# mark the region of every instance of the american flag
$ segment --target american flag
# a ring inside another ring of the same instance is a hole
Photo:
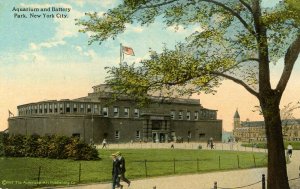
[[[9,110],[8,109],[9,117],[14,117],[14,114]]]
[[[133,49],[130,47],[122,46],[122,51],[124,54],[134,56],[135,55]]]

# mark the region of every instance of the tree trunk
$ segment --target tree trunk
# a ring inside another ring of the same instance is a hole
[[[280,99],[273,96],[274,97],[264,98],[268,100],[260,100],[261,105],[265,121],[265,126],[267,139],[268,157],[268,175],[267,179],[268,189],[290,189],[288,181],[286,166],[285,151],[283,142],[282,127],[280,115],[279,105]]]

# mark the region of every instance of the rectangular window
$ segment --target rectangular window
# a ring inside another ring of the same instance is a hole
[[[103,107],[102,112],[104,117],[108,117],[108,107]]]
[[[124,117],[129,117],[129,110],[131,110],[127,107],[125,107],[124,110]]]
[[[180,120],[184,119],[183,118],[183,111],[179,111],[178,118]]]
[[[38,113],[37,106],[35,106],[35,111],[34,111],[36,115]]]
[[[57,113],[58,111],[57,104],[55,104],[54,107],[54,112]]]
[[[175,117],[175,111],[172,110],[170,113],[171,120],[172,118],[174,121]]]
[[[137,118],[139,117],[139,109],[134,109],[134,117]]]
[[[118,107],[114,107],[114,117],[118,117],[119,115],[119,108]]]
[[[69,113],[70,113],[70,104],[68,102],[66,105],[66,112]]]
[[[59,104],[59,113],[63,113],[63,104]]]
[[[216,112],[212,112],[212,119],[216,119]]]
[[[119,131],[115,131],[115,139],[120,139],[120,132]]]
[[[82,104],[80,104],[80,112],[83,113],[84,113],[84,105]]]
[[[98,114],[98,105],[94,105],[94,113],[97,114]]]
[[[198,120],[199,115],[197,110],[196,112],[195,110],[194,115],[194,120]]]
[[[47,113],[48,107],[47,109],[47,104],[44,104],[44,113]]]
[[[52,107],[53,107],[51,103],[49,106],[49,113],[52,113],[53,111]]]
[[[42,105],[39,105],[39,113],[42,113]]]
[[[77,112],[77,104],[73,104],[73,112]]]
[[[91,105],[89,103],[87,106],[87,113],[91,113]]]
[[[190,111],[187,111],[186,115],[186,119],[189,120],[190,120],[190,113],[191,115]]]
[[[138,129],[136,132],[136,139],[140,139],[140,131]]]

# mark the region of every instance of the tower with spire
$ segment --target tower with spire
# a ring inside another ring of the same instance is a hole
[[[234,129],[239,128],[241,127],[240,116],[238,112],[238,109],[237,109],[234,115]]]

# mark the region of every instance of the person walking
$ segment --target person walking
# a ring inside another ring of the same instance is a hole
[[[129,187],[131,183],[132,182],[128,180],[125,176],[126,169],[125,164],[125,159],[120,152],[118,152],[116,153],[117,157],[118,162],[119,160],[120,171],[120,173],[121,171],[120,176],[121,174],[120,179],[128,184],[128,188]]]
[[[105,138],[104,137],[102,144],[102,149],[105,148],[107,148],[107,142]]]
[[[120,164],[119,159],[118,161],[117,156],[116,154],[112,154],[111,156],[113,161],[112,170],[112,189],[114,189],[120,187],[120,189],[124,188],[122,187],[124,186],[120,184],[120,179],[121,175]]]
[[[208,138],[207,143],[207,149],[210,145],[210,140]]]
[[[289,145],[287,147],[287,154],[289,157],[290,159],[292,156],[292,154],[293,148],[290,142]]]

